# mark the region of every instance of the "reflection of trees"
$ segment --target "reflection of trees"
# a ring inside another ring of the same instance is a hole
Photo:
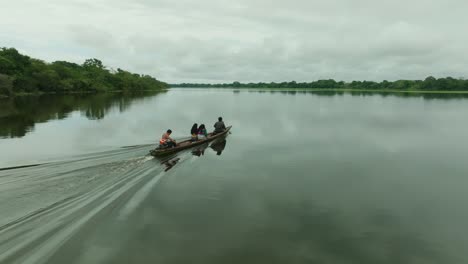
[[[20,116],[8,116],[4,117],[0,117],[0,137],[23,137],[34,126],[34,121],[30,119]]]
[[[266,252],[272,249],[284,249],[284,251],[271,250],[270,258],[263,259],[265,263],[288,263],[292,258],[298,261],[293,263],[380,263],[384,264],[403,263],[443,263],[448,260],[448,256],[443,256],[439,248],[432,245],[410,230],[406,230],[400,223],[397,218],[387,213],[378,211],[371,212],[367,224],[360,226],[347,225],[347,218],[336,211],[321,210],[305,201],[275,199],[265,205],[264,211],[269,212],[269,220],[251,230],[251,233],[263,235],[256,237],[247,237],[243,248],[239,248],[239,252],[233,251],[225,254],[231,256],[242,255],[241,251],[250,248],[253,255],[260,256],[261,252]]]
[[[272,94],[294,95],[299,94],[303,95],[308,94],[313,94],[319,96],[331,96],[343,95],[348,94],[352,96],[357,96],[361,97],[378,95],[384,97],[390,96],[404,98],[410,98],[439,99],[468,99],[468,93],[431,93],[403,92],[390,92],[368,91],[331,91],[315,90],[283,90],[279,89],[275,90],[271,89],[266,91],[262,90],[249,90],[248,93],[259,93],[261,94],[267,91]]]
[[[405,263],[459,263],[450,257],[440,245],[431,243],[400,222],[398,218],[388,212],[376,211],[369,211],[360,224],[354,218],[337,210],[329,210],[316,206],[306,198],[302,199],[300,192],[296,195],[291,192],[277,193],[262,192],[258,197],[250,193],[260,193],[258,185],[243,185],[241,194],[235,187],[231,192],[226,192],[222,203],[189,203],[184,199],[179,204],[168,198],[151,200],[151,207],[155,216],[151,220],[152,225],[147,228],[138,230],[128,243],[132,250],[116,254],[110,263],[119,263],[123,256],[127,257],[126,262],[143,262],[148,259],[156,259],[163,263],[314,263],[386,264]],[[139,226],[145,217],[137,216],[134,225]],[[149,238],[153,247],[147,247]],[[182,248],[185,254],[177,254]],[[246,199],[237,199],[245,194]],[[207,218],[216,220],[207,223]],[[128,252],[138,252],[138,254],[128,254]],[[192,246],[202,241],[199,246]],[[159,248],[156,255],[154,248]]]
[[[127,110],[134,101],[145,97],[157,94],[153,92],[151,93],[132,93],[128,94],[116,93],[88,94],[64,95],[53,95],[33,96],[17,97],[0,100],[0,137],[22,137],[28,132],[34,129],[34,124],[56,119],[65,119],[72,111],[79,111],[89,119],[102,119],[113,109],[117,109],[121,112]]]

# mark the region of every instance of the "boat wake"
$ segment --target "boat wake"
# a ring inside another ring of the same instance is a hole
[[[67,160],[20,166],[0,169],[0,259],[0,263],[100,263],[120,246],[118,240],[108,240],[118,232],[122,232],[140,220],[138,216],[151,208],[151,195],[157,195],[157,189],[160,182],[177,171],[174,167],[184,168],[183,164],[191,166],[210,149],[219,156],[226,145],[226,140],[222,139],[194,147],[168,156],[156,158],[148,154],[153,145],[127,146],[111,150],[72,157]],[[83,243],[85,237],[93,237],[92,245],[102,245],[102,248],[97,249]],[[80,254],[78,248],[86,247],[86,254]],[[216,192],[208,194],[213,200],[217,198]],[[108,243],[114,243],[109,249]]]
[[[0,263],[48,263],[49,258],[67,241],[83,228],[91,228],[90,223],[111,214],[120,221],[124,221],[146,198],[151,191],[165,175],[167,169],[162,162],[148,155],[149,146],[143,145],[121,148],[116,150],[79,156],[71,160],[11,168],[6,168],[0,171],[0,209],[2,213],[0,217]]]

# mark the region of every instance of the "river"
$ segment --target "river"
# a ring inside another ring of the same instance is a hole
[[[206,89],[172,89],[165,93],[128,95],[114,94],[24,97],[0,100],[0,263],[336,263],[426,263],[468,263],[468,228],[468,191],[468,140],[468,98],[449,95],[340,93],[313,93],[301,91]],[[148,155],[163,132],[170,128],[177,139],[186,138],[193,123],[204,123],[210,129],[220,115],[232,127],[232,133],[222,140],[158,160]]]

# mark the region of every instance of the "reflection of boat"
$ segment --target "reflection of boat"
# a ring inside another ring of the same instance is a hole
[[[207,147],[208,149],[209,143],[209,142],[206,143],[197,147],[193,149],[191,153],[192,153],[192,155],[200,157],[200,156],[204,155],[204,153],[206,149]]]
[[[205,143],[210,142],[227,134],[231,128],[233,126],[228,126],[226,130],[220,133],[213,135],[213,133],[209,133],[207,138],[193,142],[189,140],[183,141],[177,144],[177,146],[172,148],[157,148],[150,151],[151,156],[163,156],[169,154],[170,154],[186,149],[191,148],[195,146],[199,146]]]
[[[217,151],[217,155],[221,155],[222,151],[225,149],[227,141],[225,137],[214,142],[210,145],[210,149],[211,147],[216,153]]]
[[[161,163],[164,164],[166,166],[165,171],[168,171],[169,170],[175,165],[179,162],[180,158],[173,158],[175,159],[170,159],[164,162]]]
[[[181,157],[178,156],[178,153],[174,153],[170,155],[168,155],[155,157],[155,160],[157,160],[161,163],[160,164],[165,166],[164,172],[169,170],[181,161]]]

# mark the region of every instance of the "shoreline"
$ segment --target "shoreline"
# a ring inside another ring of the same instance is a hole
[[[129,91],[123,90],[101,91],[80,91],[58,92],[42,92],[24,93],[26,92],[18,93],[9,96],[0,94],[0,99],[5,99],[17,97],[35,96],[50,95],[67,95],[88,94],[95,94],[116,93],[128,93],[149,92],[166,92],[170,89],[168,87],[167,89],[157,90],[139,90]]]
[[[431,94],[468,94],[468,91],[451,91],[435,90],[431,91],[427,90],[394,90],[372,89],[349,89],[335,88],[337,89],[329,88],[263,88],[235,87],[170,87],[173,89],[222,89],[239,90],[262,91],[289,91],[312,92],[357,92],[380,93],[411,93],[416,94],[420,93]]]

